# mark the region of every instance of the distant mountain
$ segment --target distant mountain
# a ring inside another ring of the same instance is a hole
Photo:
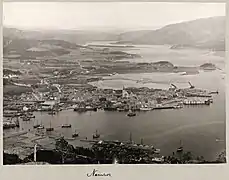
[[[140,39],[145,35],[152,32],[152,30],[140,30],[136,31],[132,31],[121,33],[119,36],[119,40],[123,42],[133,42],[139,39]]]
[[[47,57],[64,55],[70,52],[68,49],[79,49],[84,44],[88,42],[98,41],[117,40],[118,34],[114,34],[111,32],[88,31],[72,30],[41,30],[37,31],[27,30],[20,30],[15,28],[3,27],[3,44],[4,46],[3,51],[4,57],[13,58],[15,57],[15,54],[23,58],[31,58],[42,57],[47,56]]]
[[[128,32],[120,34],[120,41],[128,41],[134,44],[144,44],[161,45],[166,44],[171,45],[188,46],[192,46],[200,48],[208,48],[216,50],[225,50],[225,17],[213,17],[209,18],[198,19],[191,21],[168,25],[162,28],[156,30],[148,31],[140,31]]]
[[[117,34],[110,32],[94,31],[90,31],[84,30],[86,31],[80,30],[41,30],[37,31],[27,30],[21,30],[14,28],[3,27],[3,35],[6,40],[6,38],[15,39],[32,39],[41,40],[52,39],[69,41],[70,42],[79,44],[83,44],[87,42],[94,41],[102,41],[113,40],[117,40],[118,36],[118,32]]]
[[[14,28],[10,28],[4,27],[3,32],[4,39],[3,42],[5,47],[12,40],[16,39],[31,40],[29,41],[38,40],[54,40],[52,39],[67,41],[76,44],[84,44],[89,42],[98,41],[118,41],[117,43],[145,44],[156,45],[162,45],[166,44],[171,45],[172,49],[187,47],[207,48],[214,50],[225,50],[225,16],[219,17],[204,18],[191,21],[184,22],[173,24],[168,25],[156,30],[143,30],[131,31],[123,33],[109,31],[109,32],[96,31],[76,30],[41,30],[37,31],[21,30]]]

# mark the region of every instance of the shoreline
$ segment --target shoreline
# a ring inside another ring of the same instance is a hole
[[[109,59],[104,59],[99,66],[91,66],[99,62],[95,60],[95,62],[89,61],[82,62],[82,64],[76,65],[77,70],[72,72],[72,68],[76,67],[69,68],[69,64],[62,73],[62,69],[58,69],[56,74],[51,72],[55,66],[51,66],[51,68],[44,70],[41,69],[41,77],[39,74],[38,79],[40,80],[44,77],[49,77],[45,80],[49,80],[48,85],[54,84],[56,83],[61,85],[64,91],[60,93],[66,96],[66,100],[61,102],[67,105],[61,108],[63,109],[68,107],[73,104],[83,104],[83,108],[89,105],[96,106],[94,107],[100,106],[104,107],[108,110],[114,110],[115,108],[108,106],[113,106],[115,100],[120,106],[120,101],[123,106],[131,104],[131,101],[133,101],[133,97],[130,92],[128,96],[132,98],[128,103],[128,98],[118,99],[111,99],[116,96],[122,96],[122,93],[108,93],[109,89],[107,91],[99,90],[95,90],[93,86],[88,85],[92,81],[96,81],[101,78],[88,77],[88,76],[99,75],[99,76],[103,75],[110,76],[109,73],[115,73],[119,73],[125,74],[133,72],[140,73],[144,72],[144,73],[148,72],[153,73],[151,72],[162,73],[167,73],[168,77],[170,74],[168,73],[177,73],[181,72],[184,76],[189,75],[189,71],[188,73],[186,72],[190,70],[190,74],[194,74],[198,74],[200,67],[178,67],[174,65],[168,61],[159,61],[155,63],[138,63],[130,62],[135,59],[129,59],[130,61],[124,63],[118,60],[116,61],[109,61]],[[139,97],[140,101],[144,104],[148,104],[145,99],[153,101],[152,104],[160,104],[160,102],[154,102],[158,99],[167,102],[167,100],[173,97],[178,92],[180,88],[178,88],[178,91],[172,88],[170,90],[164,91],[161,89],[159,89],[160,93],[150,94],[151,93],[149,89],[144,92],[139,92]],[[25,137],[27,137],[22,135],[22,140],[18,141],[16,145],[22,143],[25,148],[34,148],[31,144],[36,142],[36,138],[38,138],[37,141],[39,141],[39,137],[30,137],[32,138],[31,142],[26,142]],[[31,107],[28,102],[23,102],[26,101],[25,97],[20,97],[19,99],[15,99],[15,102],[23,105],[29,108],[33,108],[33,104]],[[83,84],[82,87],[72,87],[65,84],[70,82],[78,82],[78,84]],[[126,118],[127,111],[126,111],[125,107],[120,107],[120,111],[124,110],[123,114]],[[29,83],[29,79],[22,79],[25,78],[24,75],[18,82],[25,80],[25,84]],[[53,140],[58,137],[52,134],[52,138],[50,135],[48,138]],[[108,98],[106,101],[98,99],[101,96]],[[44,86],[44,82],[41,81],[41,83],[38,82],[36,85],[40,86]],[[143,112],[149,110],[150,102],[147,108],[143,107]],[[10,99],[6,103],[14,102],[14,99]],[[45,65],[41,67],[53,65],[48,62],[48,64],[43,64]],[[148,94],[144,100],[141,96],[145,96],[143,93]],[[78,95],[74,95],[73,89],[77,91]],[[29,78],[35,78],[35,74],[31,73],[32,76]],[[53,95],[48,91],[48,96],[52,97]],[[101,56],[101,52],[96,52],[97,55]],[[71,138],[66,138],[66,140],[71,141]],[[23,95],[30,96],[31,95],[26,93]],[[133,110],[139,110],[139,108],[133,108]],[[146,83],[150,81],[144,81],[141,83]],[[48,115],[47,120],[52,117]],[[62,68],[62,63],[58,67]],[[194,82],[194,86],[199,86]],[[36,121],[32,120],[31,124]],[[116,55],[120,56],[120,52]],[[108,56],[106,54],[103,53],[104,56]],[[125,54],[121,53],[121,55],[129,55]],[[41,89],[37,88],[37,92]],[[90,99],[94,99],[91,103]],[[102,106],[106,103],[106,107]],[[162,121],[165,119],[161,118],[160,120]],[[13,81],[17,78],[12,78]],[[95,102],[93,105],[92,102],[95,100]],[[162,127],[158,126],[159,130]],[[48,126],[46,122],[46,129]],[[16,138],[20,139],[18,135]],[[92,94],[97,93],[95,96]],[[167,143],[171,146],[170,142]],[[91,65],[87,65],[88,62]],[[9,106],[13,106],[10,103]],[[159,109],[164,107],[158,107]],[[134,118],[130,119],[134,121]],[[218,132],[217,135],[221,135]],[[178,87],[180,86],[175,83]],[[70,62],[73,63],[71,59]],[[77,67],[81,65],[82,67]],[[208,88],[203,88],[208,90]],[[79,98],[77,101],[77,96]],[[202,105],[198,107],[203,107]],[[214,150],[210,152],[215,152]],[[60,80],[60,83],[57,82]],[[90,54],[88,54],[90,58]],[[129,64],[131,67],[129,68]],[[192,85],[190,86],[190,90]],[[58,94],[55,96],[59,96]],[[37,102],[38,104],[41,102]],[[169,122],[165,122],[169,124]],[[177,121],[174,123],[178,123]],[[184,122],[180,122],[181,124]],[[60,128],[59,126],[58,124],[58,128]],[[85,132],[85,134],[89,132]],[[138,137],[142,137],[141,135]],[[193,146],[194,148],[197,146]],[[169,148],[169,150],[171,149],[173,148]],[[182,91],[181,94],[182,97]],[[21,107],[18,108],[21,109]],[[143,128],[144,131],[144,125]],[[54,130],[55,132],[55,127]],[[153,132],[152,135],[153,137]]]
[[[226,163],[225,150],[221,151],[220,154],[217,154],[215,160],[211,161],[205,160],[203,156],[197,156],[193,155],[191,151],[183,151],[183,147],[181,152],[177,150],[177,152],[167,156],[160,155],[160,150],[156,149],[152,146],[145,145],[141,144],[135,144],[134,142],[108,141],[103,140],[93,141],[93,144],[91,148],[87,148],[76,146],[70,145],[64,138],[60,138],[56,140],[55,148],[46,150],[39,146],[41,148],[34,150],[36,153],[36,162],[44,162],[50,164],[114,164],[114,160],[119,164],[182,164],[197,164],[220,163]],[[4,164],[24,164],[33,161],[34,153],[29,154],[25,158],[21,158],[16,154],[4,152]],[[118,148],[122,151],[127,151],[129,156],[133,156],[131,159],[127,159],[119,153],[118,154],[114,154],[108,158],[102,157],[104,156],[99,157],[98,154],[100,152],[106,153],[107,150],[116,152]],[[68,159],[63,160],[63,154],[66,158],[68,155]],[[45,154],[49,153],[49,159]],[[139,154],[135,152],[137,152],[142,152]],[[134,152],[132,153],[128,152],[129,151]],[[146,157],[146,151],[148,155]]]

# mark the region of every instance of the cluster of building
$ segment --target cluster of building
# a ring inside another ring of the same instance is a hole
[[[213,103],[212,96],[207,92],[202,90],[194,89],[186,88],[188,89],[178,89],[172,90],[174,89],[166,90],[159,89],[141,88],[125,88],[117,90],[109,89],[102,89],[91,87],[92,88],[84,89],[72,90],[72,92],[68,92],[68,101],[72,101],[75,105],[75,109],[81,109],[89,106],[95,108],[107,110],[127,111],[131,109],[132,110],[140,110],[144,111],[156,109],[179,108],[183,105],[187,105],[187,101],[191,103],[188,105],[192,105],[192,102],[208,102]],[[193,103],[193,105],[202,104],[204,103],[196,103],[198,104]]]
[[[56,91],[43,92],[43,93],[37,91],[24,93],[19,96],[4,96],[4,110],[22,110],[27,108],[32,111],[41,111],[60,110],[68,108],[73,108],[77,111],[85,110],[95,110],[99,109],[119,111],[127,111],[131,110],[136,111],[138,110],[143,111],[147,111],[157,109],[180,108],[184,105],[199,105],[203,104],[208,105],[213,102],[212,96],[209,92],[202,90],[193,88],[179,89],[175,89],[171,88],[167,90],[157,89],[152,89],[144,87],[142,88],[124,88],[116,90],[112,89],[100,89],[96,87],[90,86],[84,86],[82,85],[78,86],[64,85],[58,87]]]

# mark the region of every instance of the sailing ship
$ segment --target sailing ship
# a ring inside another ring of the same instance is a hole
[[[37,128],[41,125],[37,124],[33,126],[33,128]]]
[[[183,147],[180,139],[180,147],[177,148],[177,152],[183,152]]]
[[[100,134],[98,134],[97,129],[95,134],[93,134],[93,139],[96,139],[100,137]]]
[[[38,128],[40,126],[37,122],[33,127],[34,128]]]
[[[18,127],[19,129],[20,125],[19,121],[18,116],[15,122],[17,128]]]
[[[54,128],[50,127],[45,129],[47,130],[45,131],[54,131]]]
[[[54,131],[54,129],[51,125],[51,119],[50,121],[50,127],[46,128],[46,131]]]
[[[79,136],[79,133],[76,133],[76,130],[75,133],[72,134],[73,139],[74,138]]]
[[[65,128],[71,128],[71,124],[67,123],[66,124],[62,124],[62,126],[60,127]]]
[[[40,124],[42,123],[38,124],[38,120],[37,122],[33,127],[33,128],[38,129],[44,129],[44,125]],[[51,126],[51,125],[50,124],[50,126]]]
[[[132,135],[132,133],[130,131],[129,141],[132,145],[133,144]]]

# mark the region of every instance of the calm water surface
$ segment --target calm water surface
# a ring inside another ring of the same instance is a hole
[[[120,75],[113,76],[112,79],[93,83],[100,87],[119,88],[130,86],[142,86],[168,88],[171,82],[180,87],[188,87],[189,80],[198,88],[204,88],[210,90],[219,90],[219,94],[213,96],[214,103],[209,106],[190,107],[186,107],[182,109],[174,110],[162,110],[138,113],[136,117],[127,117],[126,113],[118,112],[105,112],[101,111],[97,112],[79,114],[70,110],[64,111],[55,116],[51,116],[46,113],[35,112],[36,120],[29,122],[22,122],[21,129],[28,129],[37,123],[42,123],[47,127],[51,124],[55,129],[54,134],[61,134],[67,137],[71,137],[72,133],[76,131],[79,132],[81,137],[85,138],[92,139],[92,135],[96,129],[101,133],[101,139],[118,140],[128,140],[131,131],[133,140],[139,143],[142,137],[145,144],[149,144],[161,149],[161,154],[166,155],[172,154],[179,145],[181,139],[186,151],[191,151],[197,155],[203,155],[207,160],[215,159],[216,155],[225,149],[225,132],[226,125],[225,108],[224,81],[225,74],[221,71],[215,71],[213,72],[201,72],[200,74],[183,76],[179,74],[151,73],[143,74],[128,74],[124,76]],[[181,52],[171,52],[167,46],[167,51],[163,55],[161,47],[154,49],[150,55],[148,50],[138,47],[139,50],[135,50],[135,52],[141,51],[144,57],[150,57],[155,60],[161,60],[170,59],[173,64],[175,61],[177,66],[180,61],[181,66],[185,64],[190,65],[202,64],[203,62],[214,61],[216,65],[223,67],[222,57],[218,57],[210,54],[204,51],[185,50]],[[140,79],[149,79],[153,81],[147,84],[140,84],[135,81]],[[60,126],[65,123],[71,123],[73,128],[63,129]],[[224,141],[216,142],[217,138]],[[154,58],[163,56],[167,58]],[[77,145],[73,140],[71,143]]]

